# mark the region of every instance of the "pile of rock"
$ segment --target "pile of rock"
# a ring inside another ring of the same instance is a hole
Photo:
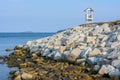
[[[93,69],[98,72],[98,73],[103,75],[106,74],[107,74],[112,77],[119,77],[120,75],[120,25],[115,25],[111,28],[109,24],[104,24],[100,25],[96,24],[92,24],[92,26],[90,28],[89,25],[85,26],[78,26],[53,35],[53,36],[48,37],[32,41],[28,41],[26,45],[23,47],[29,48],[30,50],[30,52],[39,52],[40,55],[45,57],[50,58],[54,60],[61,61],[67,61],[71,63],[86,65],[90,65],[93,66]],[[34,53],[33,56],[36,56]],[[19,54],[21,54],[20,52]]]
[[[40,57],[36,59],[33,59],[34,61],[29,62],[31,61],[25,62],[20,64],[20,70],[14,72],[10,72],[14,75],[12,76],[11,76],[7,79],[10,80],[77,80],[75,79],[80,80],[92,80],[92,79],[88,74],[82,73],[85,71],[85,67],[83,67],[76,65],[70,64],[66,62],[57,62],[52,60],[48,60],[42,57]]]
[[[7,58],[8,60],[8,66],[10,67],[17,66],[21,69],[19,71],[15,71],[12,76],[11,76],[7,79],[12,80],[10,79],[19,80],[83,80],[90,80],[94,79],[101,80],[106,79],[104,80],[109,80],[109,78],[104,78],[100,76],[103,76],[110,77],[114,80],[119,80],[120,78],[120,25],[115,25],[111,26],[107,23],[103,24],[91,24],[78,26],[70,29],[65,30],[62,32],[57,33],[52,36],[32,41],[28,41],[23,47],[23,45],[19,45],[15,47],[14,52]]]

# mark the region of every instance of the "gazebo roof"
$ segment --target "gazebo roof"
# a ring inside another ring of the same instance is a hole
[[[91,8],[88,8],[84,10],[84,12],[89,11],[93,12],[95,11]]]

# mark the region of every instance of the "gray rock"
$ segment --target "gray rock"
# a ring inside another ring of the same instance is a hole
[[[67,61],[72,62],[72,63],[76,61],[76,60],[79,56],[81,52],[82,51],[78,48],[73,49],[70,53],[65,54],[65,57]]]
[[[106,42],[101,42],[100,44],[100,48],[101,46],[102,48],[106,46]]]
[[[67,38],[66,40],[66,38],[62,38],[61,41],[61,45],[66,45]]]
[[[110,35],[108,41],[109,42],[115,42],[117,39],[117,35],[113,33],[111,34]]]
[[[66,46],[60,46],[60,50],[59,50],[62,54],[65,50],[66,52]]]
[[[32,46],[33,41],[29,41],[25,44],[28,46]]]
[[[27,80],[29,80],[33,78],[34,77],[30,74],[28,73],[24,73],[21,75],[22,79]]]
[[[97,25],[98,26],[96,26],[94,31],[96,31],[93,33],[99,33],[103,32],[103,28]]]
[[[30,51],[33,52],[37,52],[35,51],[39,50],[39,46],[35,46],[31,47]]]
[[[109,60],[105,58],[102,60],[102,65],[107,65],[111,64],[111,61],[113,60]]]
[[[78,48],[76,48],[72,50],[70,54],[75,56],[76,58],[79,57],[79,56],[81,52],[82,51]]]
[[[94,49],[94,50],[90,52],[88,56],[91,57],[98,55],[102,54],[101,53],[101,51],[97,48]]]
[[[106,42],[108,40],[109,36],[110,35],[103,35],[103,38],[100,38],[103,40],[100,42]]]
[[[80,58],[87,58],[89,53],[93,50],[89,47],[85,48],[82,52],[81,51]]]
[[[54,50],[59,50],[60,48],[60,46],[54,46]]]
[[[54,53],[55,55],[56,51],[51,51],[53,52],[49,54],[45,57],[52,58],[53,60],[54,56]]]
[[[93,68],[94,71],[99,71],[100,67],[100,65],[95,65]]]
[[[110,59],[114,59],[119,57],[120,55],[120,45],[118,46],[116,46],[113,51],[109,53],[107,58]]]
[[[117,40],[120,41],[120,34],[117,35]]]
[[[111,44],[111,48],[114,48],[118,46],[119,44],[120,46],[120,43],[118,42],[114,42]]]
[[[8,48],[4,51],[9,52],[12,50],[9,48]]]
[[[109,73],[109,75],[112,79],[117,80],[119,80],[120,78],[120,71],[117,69],[115,69],[115,70]]]
[[[96,37],[92,36],[93,37],[87,36],[87,38],[86,38],[88,43],[92,43],[95,44],[96,42]]]
[[[70,51],[66,51],[62,54],[67,55],[71,52]]]
[[[94,57],[90,57],[87,59],[87,63],[91,65],[93,65],[97,63],[98,63],[99,59],[100,58]]]
[[[72,49],[69,45],[66,47],[66,51],[71,51]]]
[[[120,68],[120,60],[118,58],[117,60],[113,60],[111,64],[113,66],[117,68]]]
[[[21,80],[21,75],[19,75],[16,77],[15,78],[14,80]]]
[[[77,45],[80,45],[78,47],[82,50],[84,50],[87,46],[87,44],[85,43],[81,43],[81,42]]]
[[[18,45],[14,48],[16,49],[20,49],[24,47],[23,45]]]
[[[78,59],[76,60],[76,64],[85,64],[86,60],[85,58],[81,59]]]
[[[115,69],[113,66],[109,65],[102,65],[102,66],[98,73],[102,75],[106,74],[110,74],[109,73],[114,71]]]
[[[50,50],[49,49],[45,49],[42,55],[43,56],[48,56],[46,55],[50,54]]]
[[[118,59],[120,59],[120,56],[118,56]]]
[[[54,55],[54,60],[61,60],[62,58],[62,54],[61,53],[57,51]]]
[[[110,32],[111,31],[109,26],[110,25],[106,23],[100,26],[103,30],[105,32]]]

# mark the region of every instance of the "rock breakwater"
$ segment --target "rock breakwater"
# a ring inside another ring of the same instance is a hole
[[[110,80],[119,80],[120,78],[120,24],[115,24],[113,25],[106,23],[102,24],[94,24],[82,25],[72,28],[68,29],[64,31],[45,38],[40,39],[32,41],[28,41],[23,47],[22,45],[15,47],[14,51],[10,56],[8,60],[9,67],[10,66],[19,66],[20,70],[13,73],[13,76],[9,77],[9,79],[22,80],[97,80],[103,80],[101,79]]]

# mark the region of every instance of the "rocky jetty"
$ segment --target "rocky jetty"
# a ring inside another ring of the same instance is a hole
[[[110,23],[106,22],[108,23],[102,23],[86,24],[74,27],[74,28],[67,29],[61,32],[57,33],[52,36],[36,40],[30,41],[27,42],[26,45],[19,45],[15,47],[14,52],[10,55],[8,59],[8,63],[10,67],[17,66],[20,68],[19,71],[15,71],[8,79],[10,80],[14,79],[15,80],[104,80],[119,80],[120,78],[120,25],[118,22],[114,22]]]

